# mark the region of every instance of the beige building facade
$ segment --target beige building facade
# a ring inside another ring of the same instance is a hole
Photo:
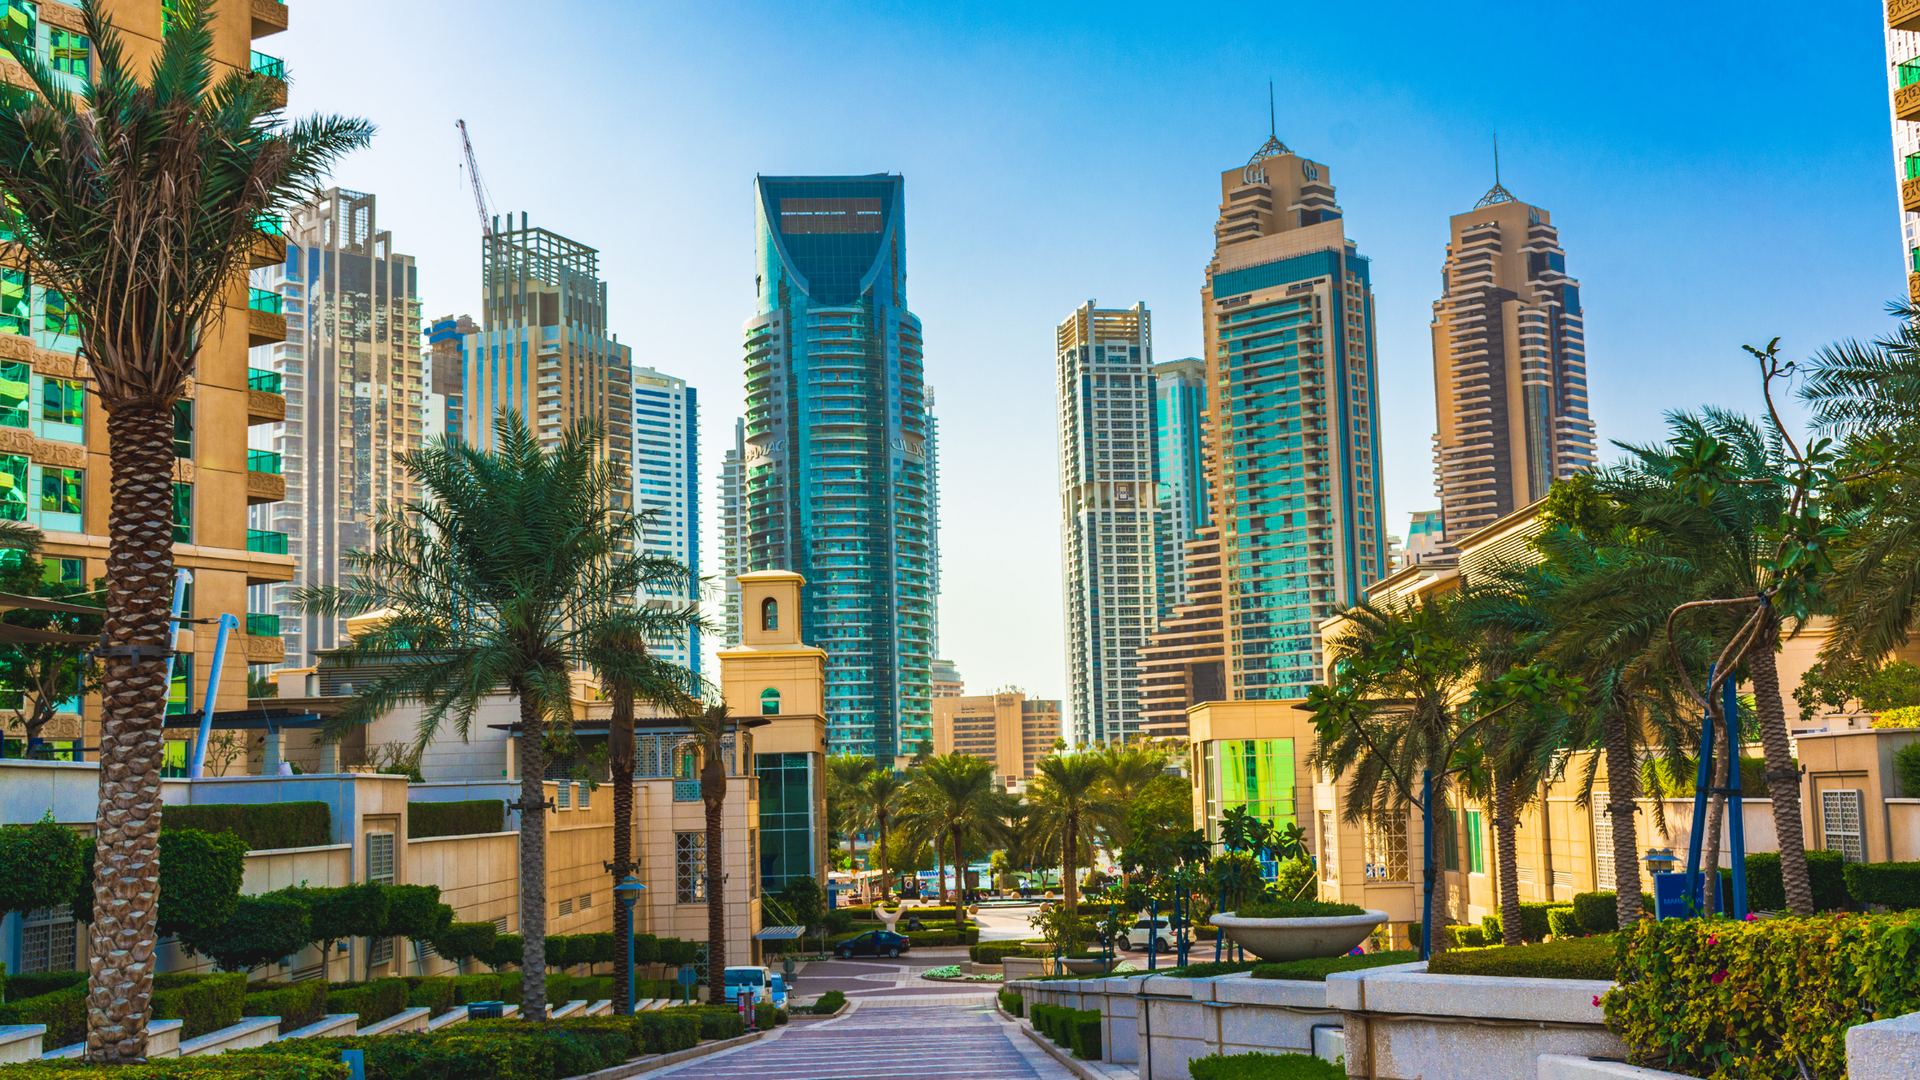
[[[1006,691],[990,695],[946,697],[934,699],[934,754],[958,753],[984,758],[994,763],[998,782],[1011,786],[1033,776],[1035,763],[1052,752],[1055,741],[1063,737],[1061,701],[1029,699],[1020,691]]]
[[[285,496],[285,478],[249,457],[249,429],[283,419],[287,401],[272,385],[258,386],[248,363],[248,348],[285,339],[285,317],[253,306],[247,281],[233,281],[219,317],[206,326],[196,366],[176,413],[175,563],[192,574],[190,616],[235,615],[243,631],[231,639],[215,703],[216,711],[245,709],[247,664],[279,662],[283,643],[270,627],[248,617],[248,587],[290,580],[294,559],[258,541],[248,527],[248,507],[278,502]],[[32,523],[44,532],[43,561],[64,582],[89,582],[106,575],[110,481],[106,416],[89,387],[90,368],[77,352],[76,328],[58,295],[7,263],[0,249],[0,517]],[[13,5],[4,30],[56,71],[56,79],[77,92],[96,75],[92,43],[84,37],[79,8],[48,0]],[[254,70],[284,88],[279,62],[253,51],[254,40],[287,29],[286,6],[273,3],[271,10],[223,9],[212,23],[214,74]],[[106,0],[101,5],[121,33],[130,66],[143,71],[159,50],[164,15],[160,3]],[[215,647],[215,633],[181,632],[168,712],[182,713],[199,708]],[[42,734],[59,751],[90,756],[97,744],[98,696],[83,701],[81,713],[60,715]],[[286,244],[277,222],[259,235],[249,265],[259,267],[284,261]],[[185,771],[188,730],[169,731],[167,773]],[[0,80],[21,87],[29,82],[16,60],[0,58]]]

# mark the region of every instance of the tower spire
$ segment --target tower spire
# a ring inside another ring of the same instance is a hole
[[[1271,79],[1269,85],[1270,127],[1270,138],[1277,140],[1277,119],[1275,107],[1274,85]],[[1496,149],[1496,162],[1497,160],[1497,147]]]
[[[1503,202],[1519,201],[1500,183],[1497,133],[1493,139],[1493,158],[1495,177],[1495,184],[1475,205],[1475,210]]]
[[[1290,149],[1277,138],[1277,114],[1275,103],[1273,83],[1270,79],[1269,86],[1270,137],[1250,159],[1243,174],[1244,181],[1248,184],[1265,181],[1265,168],[1258,163],[1267,158],[1291,153]]]

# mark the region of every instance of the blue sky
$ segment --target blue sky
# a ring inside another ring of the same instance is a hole
[[[1241,165],[1267,136],[1266,80],[1275,81],[1281,139],[1329,167],[1351,236],[1371,261],[1378,305],[1389,522],[1403,534],[1408,512],[1433,507],[1429,438],[1434,428],[1429,322],[1450,215],[1464,211],[1491,185],[1490,140],[1499,134],[1505,186],[1552,213],[1586,306],[1592,406],[1602,440],[1656,438],[1664,410],[1708,403],[1755,409],[1758,387],[1739,345],[1779,336],[1790,355],[1891,328],[1882,305],[1904,292],[1879,5],[1871,0],[1826,4],[1491,3],[1327,5],[704,3],[293,0],[291,31],[256,45],[289,61],[294,112],[323,109],[373,118],[382,134],[338,171],[339,184],[380,195],[381,224],[418,260],[427,315],[474,311],[479,227],[459,166],[455,118],[467,119],[496,211],[528,211],[534,222],[602,249],[614,327],[642,363],[692,380],[703,398],[703,528],[713,535],[719,456],[740,407],[739,326],[753,312],[751,180],[755,174],[902,172],[907,179],[908,302],[923,320],[942,436],[943,646],[975,692],[1013,683],[1047,698],[1064,695],[1052,378],[1052,329],[1082,301],[1151,307],[1159,360],[1199,353],[1199,291],[1218,203],[1218,172]]]

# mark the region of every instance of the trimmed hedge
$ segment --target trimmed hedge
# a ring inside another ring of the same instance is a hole
[[[1357,905],[1304,900],[1298,901],[1282,901],[1258,900],[1241,905],[1234,915],[1241,918],[1283,919],[1296,918],[1318,918],[1356,916],[1365,914],[1365,910]]]
[[[1920,967],[1912,960],[1920,943],[1920,913],[1837,915],[1735,922],[1724,920],[1642,921],[1621,951],[1618,986],[1603,998],[1608,1025],[1639,1060],[1663,1059],[1662,1069],[1700,1076],[1735,1076],[1757,1080],[1800,1080],[1801,1076],[1834,1077],[1846,1075],[1846,1030],[1857,1023],[1920,1011]]]
[[[1190,1060],[1188,1066],[1192,1080],[1345,1080],[1346,1074],[1344,1069],[1310,1054],[1296,1053],[1272,1054],[1253,1052],[1226,1056],[1216,1054]]]
[[[506,813],[504,800],[496,799],[443,802],[409,802],[407,810],[407,834],[409,839],[415,840],[439,837],[497,833],[505,831]]]
[[[1250,972],[1261,962],[1257,961],[1229,961],[1194,963],[1181,967],[1151,972],[1157,976],[1194,979]]]
[[[723,1007],[707,1005],[693,1005],[671,1007],[657,1011],[663,1014],[693,1016],[699,1024],[701,1040],[721,1040],[739,1037],[745,1033],[745,1022],[736,1010]]]
[[[4,987],[5,992],[4,1001],[15,1002],[84,984],[87,980],[87,973],[83,971],[63,971],[9,975],[5,976]]]
[[[1570,907],[1551,909],[1548,913],[1548,920],[1550,935],[1557,939],[1564,939],[1585,936],[1574,909]]]
[[[1610,891],[1577,893],[1572,900],[1575,918],[1580,928],[1591,934],[1611,934],[1619,929],[1618,920],[1617,893]],[[1642,911],[1645,917],[1651,917],[1655,909],[1652,894],[1641,893]]]
[[[227,1059],[270,1053],[307,1055],[337,1061],[342,1050],[355,1049],[364,1052],[367,1080],[448,1080],[452,1078],[485,1077],[489,1080],[551,1080],[598,1071],[624,1063],[633,1053],[637,1032],[646,1030],[626,1018],[600,1017],[532,1024],[519,1021],[470,1021],[442,1031],[371,1037],[337,1037],[282,1041],[266,1047],[228,1052]]]
[[[814,1003],[808,1007],[810,1012],[815,1015],[827,1015],[836,1012],[845,1005],[846,999],[844,993],[838,990],[830,990],[824,994]]]
[[[403,979],[410,986],[405,1005],[410,1008],[427,1007],[431,1015],[438,1016],[452,1009],[455,1003],[455,993],[451,979],[443,977],[430,977],[410,976]]]
[[[1570,938],[1546,943],[1472,950],[1454,950],[1435,955],[1429,962],[1428,971],[1435,974],[1500,976],[1526,978],[1614,980],[1615,939],[1612,935]]]
[[[1920,862],[1851,864],[1844,866],[1844,879],[1847,891],[1853,899],[1861,903],[1879,904],[1895,910],[1920,908]]]
[[[234,833],[246,843],[249,851],[322,846],[332,843],[330,808],[326,803],[314,801],[253,804],[199,804],[166,806],[163,813],[166,829],[193,829],[213,833]]]
[[[281,1018],[280,1031],[286,1033],[319,1021],[327,1015],[328,986],[324,980],[316,979],[297,983],[264,982],[251,984],[243,997],[242,1016],[277,1016]]]
[[[998,1001],[1003,1011],[1016,1018],[1023,1017],[1024,1000],[1019,993],[1009,990],[1003,990],[998,993]]]
[[[42,1045],[49,1051],[84,1041],[86,1036],[86,991],[83,972],[81,984],[26,998],[19,998],[0,1006],[0,1026],[42,1024],[47,1026]]]
[[[1806,853],[1815,911],[1835,911],[1848,909],[1850,898],[1846,887],[1844,857],[1838,852],[1808,849]],[[1780,855],[1776,852],[1747,854],[1746,859],[1747,892],[1750,910],[1785,912],[1787,907],[1782,878]]]
[[[1413,950],[1373,952],[1357,956],[1349,955],[1331,958],[1310,959],[1268,964],[1257,964],[1251,971],[1253,978],[1301,981],[1325,981],[1328,974],[1418,961],[1418,952]]]
[[[1520,904],[1522,924],[1520,938],[1525,943],[1541,942],[1549,933],[1548,911],[1560,908],[1571,909],[1571,903],[1528,902]],[[1502,917],[1498,914],[1489,914],[1482,917],[1482,926],[1491,944],[1504,940]]]
[[[435,950],[441,957],[457,964],[472,959],[484,960],[492,954],[498,933],[493,922],[452,922],[432,940]]]
[[[358,1026],[368,1026],[395,1015],[407,1008],[411,988],[404,978],[384,978],[370,982],[329,984],[327,999],[327,1011],[334,1014],[345,1013],[358,1014]]]
[[[247,982],[244,974],[196,974],[174,973],[154,976],[150,1013],[151,1019],[181,1019],[184,1023],[181,1039],[195,1038],[237,1023],[243,1013]]]
[[[757,1002],[754,1006],[754,1023],[756,1030],[769,1030],[787,1022],[787,1018],[785,1012],[769,1002]]]
[[[275,1043],[272,1053],[249,1050],[244,1058],[233,1054],[156,1060],[140,1065],[112,1067],[89,1066],[76,1060],[40,1061],[6,1066],[6,1075],[17,1080],[114,1080],[349,1080],[351,1069],[340,1061],[289,1053],[283,1049],[289,1043]]]
[[[449,980],[454,990],[454,1005],[463,1005],[471,1002],[501,1000],[501,977],[494,974],[470,974],[472,975],[453,976]]]
[[[1102,1014],[1097,1010],[1076,1010],[1054,1005],[1036,1003],[1031,1010],[1033,1025],[1058,1046],[1071,1051],[1075,1056],[1085,1060],[1101,1060],[1100,1030]]]

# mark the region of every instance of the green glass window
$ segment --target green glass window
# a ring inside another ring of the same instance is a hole
[[[1467,839],[1467,867],[1469,873],[1482,874],[1486,873],[1483,811],[1469,810],[1465,812]]]
[[[84,580],[84,559],[65,559],[47,559],[43,564],[43,580],[49,583],[60,584],[81,584]]]
[[[174,542],[179,543],[192,543],[192,517],[193,489],[191,484],[174,483]]]
[[[177,458],[190,460],[193,456],[193,402],[189,400],[179,400],[174,403],[174,451]]]
[[[29,52],[37,48],[37,6],[25,0],[4,0],[4,16],[0,18],[0,38]]]
[[[27,517],[28,481],[29,462],[27,455],[0,454],[0,520],[24,521]]]
[[[43,330],[47,332],[73,336],[77,336],[82,332],[78,314],[73,311],[62,294],[53,290],[47,290],[44,294],[43,313]]]
[[[31,370],[27,364],[19,362],[0,362],[0,425],[19,428],[28,428],[28,401],[31,390]]]
[[[39,509],[46,512],[77,515],[82,513],[85,470],[81,469],[49,467],[42,467],[40,503]]]
[[[809,755],[799,753],[755,754],[753,760],[759,787],[759,846],[756,871],[762,891],[776,892],[793,878],[813,875],[817,853],[814,848],[815,804]]]
[[[1450,807],[1441,807],[1436,809],[1438,830],[1436,841],[1441,847],[1444,869],[1451,871],[1459,871],[1460,864],[1457,823],[1455,813]]]
[[[1292,739],[1268,739],[1264,740],[1219,740],[1208,745],[1210,779],[1217,794],[1217,804],[1209,809],[1209,816],[1215,820],[1233,806],[1244,806],[1249,814],[1277,827],[1296,822],[1294,745]]]
[[[84,416],[84,385],[78,381],[52,378],[45,378],[43,384],[41,419],[76,426],[82,425]]]
[[[762,715],[770,716],[779,715],[780,711],[780,693],[778,689],[769,687],[762,691],[759,698]]]
[[[51,30],[50,51],[50,66],[55,70],[83,80],[90,80],[90,40],[83,35],[56,28]]]
[[[0,334],[11,334],[26,335],[30,333],[30,294],[28,278],[24,271],[9,269],[0,269]]]

